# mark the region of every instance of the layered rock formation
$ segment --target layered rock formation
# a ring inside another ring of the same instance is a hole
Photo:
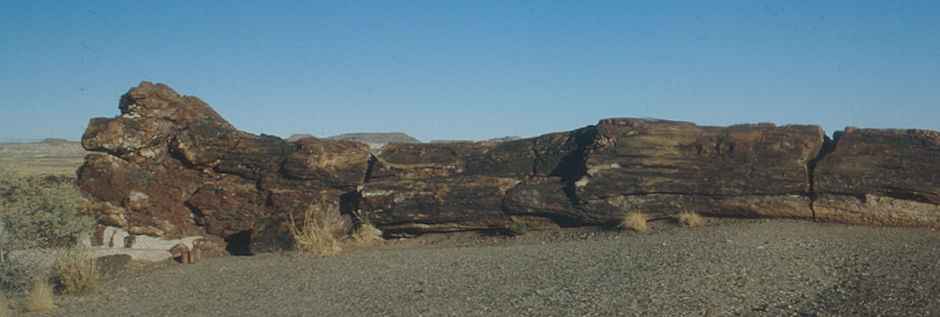
[[[505,142],[391,143],[377,150],[353,141],[305,138],[290,142],[271,136],[258,136],[237,130],[197,97],[181,96],[165,85],[144,82],[120,98],[121,116],[109,119],[92,119],[82,141],[86,149],[99,152],[88,156],[77,180],[102,225],[122,228],[132,233],[171,239],[200,235],[207,238],[195,245],[227,246],[231,253],[258,252],[288,247],[291,241],[288,228],[291,219],[299,221],[307,212],[319,217],[345,219],[335,232],[340,235],[354,221],[368,221],[390,234],[470,230],[502,230],[521,220],[533,228],[615,223],[626,212],[642,212],[661,219],[686,210],[714,216],[748,216],[791,217],[864,224],[940,226],[940,217],[940,143],[937,131],[848,129],[836,142],[830,142],[818,126],[741,125],[728,127],[700,127],[691,123],[634,119],[606,119],[582,129]]]

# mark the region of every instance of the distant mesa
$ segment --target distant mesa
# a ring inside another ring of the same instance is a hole
[[[325,139],[340,140],[346,140],[369,144],[374,143],[422,143],[421,141],[407,134],[399,132],[392,132],[388,133],[349,133],[328,137]]]
[[[18,138],[0,137],[0,144],[19,143],[33,143],[42,141],[42,139],[32,138]]]
[[[64,139],[48,138],[41,141],[35,140],[20,140],[6,139],[12,142],[0,142],[0,156],[5,157],[40,157],[55,156],[59,157],[64,156],[83,156],[88,153],[82,147],[81,143]]]
[[[371,153],[379,153],[386,144],[393,143],[422,143],[421,141],[404,133],[398,132],[391,132],[387,133],[352,133],[342,134],[325,138],[325,140],[336,140],[351,141],[367,145]],[[291,142],[297,142],[303,139],[314,137],[312,134],[294,134],[285,140]]]
[[[519,136],[507,136],[499,138],[493,138],[482,142],[489,142],[493,143],[514,141],[523,139]],[[472,142],[477,142],[470,140],[431,140],[430,143],[451,143]]]
[[[47,138],[42,141],[39,143],[48,144],[70,144],[68,143],[80,144],[80,142],[74,142],[59,138]]]
[[[302,139],[311,137],[315,137],[311,134],[295,134],[297,133],[293,134],[285,140],[289,142],[295,142]]]
[[[401,132],[391,132],[387,133],[351,133],[343,134],[327,137],[324,139],[339,140],[345,140],[368,144],[373,143],[379,143],[383,144],[392,143],[421,143],[421,141],[411,136]],[[304,138],[315,137],[311,134],[302,133],[304,134],[293,134],[285,140],[292,143]]]

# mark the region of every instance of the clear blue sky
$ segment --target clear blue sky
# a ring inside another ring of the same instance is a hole
[[[90,118],[117,116],[119,96],[143,80],[166,83],[184,95],[199,96],[241,130],[287,137],[293,133],[310,133],[321,137],[350,132],[405,132],[420,139],[485,139],[510,135],[530,136],[579,128],[607,117],[650,117],[717,125],[759,122],[821,124],[829,134],[846,126],[940,129],[940,5],[935,1],[532,1],[330,1],[263,2],[221,1],[1,1],[0,9],[0,138],[80,138]]]

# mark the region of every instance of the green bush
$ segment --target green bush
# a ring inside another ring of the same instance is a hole
[[[10,250],[55,247],[66,247],[75,245],[78,240],[93,229],[95,222],[93,218],[81,212],[79,206],[81,195],[70,181],[53,178],[25,177],[0,169],[0,231],[0,254]]]
[[[35,272],[38,267],[25,263],[23,259],[11,259],[10,254],[19,250],[61,248],[73,246],[94,228],[95,220],[81,211],[79,207],[81,195],[70,180],[48,177],[24,177],[0,168],[0,287],[7,291],[21,289],[36,279],[42,279],[45,273]]]

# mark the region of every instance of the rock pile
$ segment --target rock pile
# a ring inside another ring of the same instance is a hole
[[[792,217],[851,223],[940,227],[940,134],[931,130],[864,130],[849,128],[835,140],[829,140],[819,126],[738,125],[729,127],[700,127],[691,123],[635,119],[607,119],[577,130],[503,142],[391,143],[372,153],[366,144],[343,140],[304,138],[289,142],[273,136],[258,136],[237,130],[197,97],[181,96],[165,85],[143,82],[120,98],[120,117],[92,119],[82,141],[84,148],[101,153],[89,154],[77,180],[102,226],[121,227],[132,234],[171,239],[200,235],[206,238],[193,242],[195,248],[226,249],[230,253],[250,253],[285,248],[291,243],[288,227],[291,219],[298,221],[306,214],[344,219],[337,231],[348,230],[353,221],[367,221],[391,235],[468,230],[504,230],[514,222],[522,221],[532,228],[614,223],[626,212],[643,212],[662,219],[686,210],[714,216],[741,216]]]

